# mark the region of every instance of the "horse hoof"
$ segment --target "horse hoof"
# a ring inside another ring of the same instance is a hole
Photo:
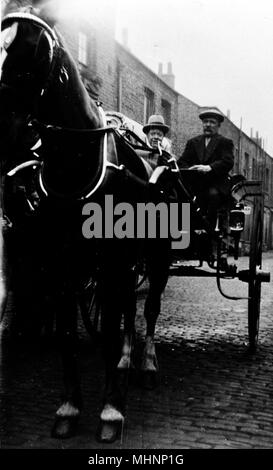
[[[79,416],[56,416],[54,424],[51,433],[51,437],[59,439],[66,439],[72,437],[76,434],[76,432]]]
[[[101,420],[99,424],[96,436],[97,441],[101,443],[112,443],[116,441],[116,440],[120,438],[123,424],[123,421],[103,421]]]
[[[142,371],[142,378],[141,383],[142,387],[146,390],[154,390],[158,385],[158,372],[156,371],[152,371],[146,370],[148,371]]]

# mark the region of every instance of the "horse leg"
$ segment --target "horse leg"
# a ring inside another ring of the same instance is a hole
[[[12,233],[9,242],[9,259],[12,267],[11,276],[11,284],[15,309],[15,314],[12,323],[12,330],[16,338],[25,339],[28,343],[36,340],[41,335],[44,323],[45,312],[45,308],[43,300],[43,282],[42,267],[39,253],[41,249],[33,239],[28,230],[26,233]]]
[[[143,385],[145,388],[152,389],[156,387],[157,383],[158,364],[155,347],[154,338],[157,319],[161,310],[161,296],[167,284],[170,261],[170,244],[169,240],[153,240],[153,245],[148,243],[146,253],[146,260],[149,282],[149,291],[145,303],[144,314],[146,322],[146,335],[144,348],[141,367],[141,371],[143,372]]]
[[[122,375],[119,377],[117,368],[120,357],[120,331],[121,313],[117,307],[116,298],[115,300],[116,293],[110,287],[108,283],[105,284],[109,286],[107,294],[108,302],[105,298],[102,304],[101,323],[101,328],[103,344],[103,349],[105,364],[105,387],[103,401],[103,408],[100,417],[100,421],[96,436],[98,441],[108,443],[113,442],[119,437],[124,420],[124,410],[125,396],[126,392],[122,382]]]
[[[156,323],[158,317],[160,313],[161,299],[161,295],[165,287],[166,283],[163,283],[163,278],[154,280],[152,276],[148,278],[150,283],[149,293],[145,303],[144,314],[146,322],[146,334],[141,366],[143,387],[147,389],[154,389],[157,384],[158,363],[156,353],[154,338]],[[163,284],[165,284],[164,287],[160,288]],[[161,281],[160,285],[158,281]]]
[[[126,281],[122,284],[127,286],[123,294],[123,301],[122,310],[124,317],[124,332],[123,341],[120,360],[117,366],[119,370],[125,370],[129,371],[135,368],[133,363],[132,356],[134,348],[135,332],[136,301],[135,280],[135,272],[133,268],[129,268],[126,272]]]
[[[130,259],[130,253],[126,253],[126,247],[123,241],[122,248],[122,252],[117,250],[112,249],[108,256],[107,265],[104,266],[103,281],[102,330],[103,342],[103,346],[106,368],[106,380],[103,404],[103,409],[100,416],[100,423],[97,435],[97,439],[101,442],[112,442],[118,438],[123,426],[125,408],[128,386],[128,375],[131,362],[132,341],[134,336],[134,324],[136,309],[135,276]],[[120,328],[122,313],[124,314],[124,338],[122,345]]]
[[[55,421],[51,433],[52,437],[65,439],[73,436],[75,433],[82,406],[82,402],[78,364],[78,348],[77,325],[77,306],[75,297],[67,292],[63,292],[63,294],[59,300],[57,307],[57,315],[56,320],[57,336],[61,355],[63,370],[63,376],[64,392],[62,398],[62,402],[56,413]]]
[[[134,347],[134,335],[128,331],[125,330],[122,347],[121,353],[121,357],[119,361],[117,366],[118,370],[127,370],[134,369],[135,368],[132,359],[132,355]]]

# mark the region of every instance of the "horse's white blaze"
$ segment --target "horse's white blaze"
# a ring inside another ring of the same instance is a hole
[[[58,416],[77,416],[80,414],[80,410],[76,407],[74,407],[71,403],[67,402],[65,403],[63,403],[57,411],[56,414]]]
[[[18,23],[14,23],[13,25],[7,28],[3,31],[1,33],[1,60],[0,64],[1,70],[1,75],[2,73],[2,68],[5,60],[7,56],[7,50],[14,40],[17,34],[18,27]]]
[[[15,38],[17,34],[18,27],[18,23],[14,23],[13,25],[7,28],[3,31],[1,33],[1,48],[0,69],[0,77],[1,79],[2,72],[2,68],[5,60],[7,56],[7,51],[9,46],[11,45]]]
[[[17,34],[18,27],[18,23],[14,23],[9,27],[5,29],[2,31],[1,36],[1,48],[7,50],[14,40]]]
[[[2,73],[2,68],[4,63],[7,56],[7,54],[6,50],[1,48],[1,59],[0,57],[1,63],[1,75]]]
[[[115,408],[110,404],[106,404],[104,407],[104,408],[101,413],[100,418],[103,421],[122,421],[124,420],[124,416]]]

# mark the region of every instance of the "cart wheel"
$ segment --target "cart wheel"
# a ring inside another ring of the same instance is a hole
[[[251,351],[255,351],[258,343],[259,324],[261,295],[261,281],[256,276],[257,269],[262,267],[262,255],[263,233],[263,203],[261,202],[261,198],[255,198],[254,203],[254,211],[250,244],[249,267],[249,285],[248,294],[249,298],[248,305],[248,322],[249,346]]]
[[[95,278],[91,278],[80,295],[79,298],[79,304],[83,323],[87,331],[93,340],[97,339],[99,331],[99,322],[101,307],[98,286],[98,282]]]

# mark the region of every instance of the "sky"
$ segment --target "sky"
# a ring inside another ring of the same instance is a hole
[[[167,71],[167,63],[171,61],[175,80],[175,89],[200,106],[217,106],[226,115],[229,109],[231,120],[247,134],[255,136],[257,131],[264,142],[265,150],[273,156],[273,4],[273,0],[91,0],[46,0],[61,4],[62,15],[74,16],[112,15],[113,10],[108,7],[115,2],[117,7],[116,24],[116,38],[121,42],[123,29],[127,27],[129,50],[157,74],[159,62],[163,63],[163,72]]]
[[[226,114],[229,109],[231,119],[239,128],[242,121],[242,130],[249,136],[253,129],[253,136],[258,131],[264,142],[265,150],[273,155],[273,0],[267,0],[136,0],[118,0],[118,10],[116,28],[116,38],[121,41],[123,28],[128,28],[128,44],[130,51],[140,59],[154,71],[158,72],[158,63],[163,62],[163,72],[166,72],[167,62],[172,62],[176,90],[201,106],[216,105]]]

